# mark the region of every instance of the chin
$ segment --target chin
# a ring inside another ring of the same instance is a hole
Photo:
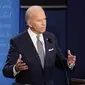
[[[41,33],[43,33],[47,30],[42,30]]]

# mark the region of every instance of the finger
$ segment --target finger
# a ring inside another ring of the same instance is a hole
[[[19,68],[21,66],[22,66],[23,61],[22,60],[16,63],[16,67]]]
[[[71,56],[68,54],[68,58],[69,60]]]
[[[19,62],[16,64],[16,71],[20,71],[23,67],[24,66],[29,67],[25,64],[27,63],[23,63]]]
[[[72,56],[74,57],[73,60],[73,64],[75,64],[76,60],[76,56]]]
[[[26,63],[21,63],[18,65],[23,66],[27,66]]]
[[[72,59],[73,57],[73,55],[69,55],[68,53],[68,59]]]
[[[23,61],[18,59],[17,61],[17,65],[19,63],[23,63]]]
[[[25,66],[21,67],[24,69],[28,69],[28,66],[27,65]]]
[[[23,66],[18,69],[22,70],[27,70],[28,68],[28,66]]]
[[[28,66],[27,65],[23,65],[18,68],[26,68],[24,67],[28,68]]]
[[[73,56],[72,58],[72,62],[74,62],[74,64],[76,60],[76,56]]]
[[[76,61],[76,57],[75,55],[73,60]]]
[[[17,65],[18,67],[27,66],[26,63],[19,62]]]
[[[68,60],[73,61],[75,60],[75,57],[72,55],[68,55]]]

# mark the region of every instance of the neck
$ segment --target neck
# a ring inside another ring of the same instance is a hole
[[[35,31],[33,28],[30,28],[34,33],[38,35],[42,33],[40,32]]]

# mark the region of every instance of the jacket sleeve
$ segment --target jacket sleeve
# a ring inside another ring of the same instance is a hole
[[[6,63],[3,69],[3,73],[5,77],[7,77],[14,78],[13,73],[13,67],[16,63],[19,56],[19,54],[17,50],[17,48],[13,40],[11,38],[10,43],[10,47],[7,58]]]

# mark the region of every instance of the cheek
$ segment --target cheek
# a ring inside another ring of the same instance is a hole
[[[36,26],[38,30],[41,26],[41,24],[39,23],[35,23],[35,28]]]
[[[39,24],[35,23],[33,23],[32,26],[34,30],[39,31],[40,29],[40,28]]]

